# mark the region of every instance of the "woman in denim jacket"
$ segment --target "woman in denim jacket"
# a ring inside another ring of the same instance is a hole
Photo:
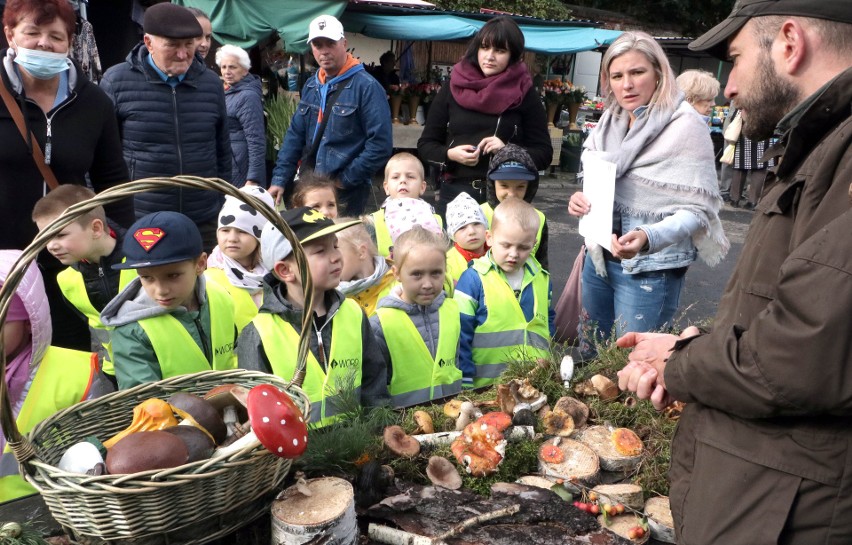
[[[581,337],[587,343],[581,348],[588,356],[595,352],[589,344],[593,335],[600,340],[608,338],[614,326],[618,336],[627,331],[655,331],[670,325],[677,309],[685,272],[698,255],[712,267],[726,255],[729,246],[717,213],[723,204],[717,186],[713,148],[706,125],[677,88],[673,72],[663,51],[650,35],[640,32],[625,32],[609,48],[603,59],[600,81],[607,104],[607,110],[584,144],[583,160],[596,157],[616,164],[616,179],[612,237],[609,249],[587,243],[588,250],[582,277],[584,321]],[[590,212],[591,204],[582,192],[576,192],[569,201],[569,214],[580,217]]]

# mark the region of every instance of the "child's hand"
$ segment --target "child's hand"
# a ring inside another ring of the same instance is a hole
[[[494,153],[498,151],[505,146],[505,143],[499,138],[495,136],[487,137],[480,141],[478,147],[483,154],[489,154]]]
[[[480,154],[480,148],[467,144],[450,148],[447,152],[448,159],[457,163],[469,166],[474,166],[479,162]]]
[[[568,205],[568,211],[570,215],[577,217],[582,217],[590,212],[591,205],[589,201],[582,192],[578,191],[573,194],[570,199]]]
[[[284,193],[284,187],[275,185],[270,185],[267,192],[271,195],[274,200],[276,207],[280,202]]]

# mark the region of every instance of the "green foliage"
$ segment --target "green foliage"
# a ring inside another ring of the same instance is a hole
[[[267,160],[275,161],[288,128],[293,115],[296,111],[297,103],[296,99],[287,93],[274,96],[264,101],[264,114],[266,118],[266,139],[267,143],[266,156]]]
[[[568,19],[571,11],[558,0],[433,0],[433,3],[441,9],[464,12],[479,12],[480,8],[503,11],[514,14],[550,19]]]
[[[48,545],[47,541],[41,537],[41,533],[29,525],[23,525],[12,522],[0,525],[0,545]]]
[[[664,25],[680,30],[681,35],[696,37],[724,19],[731,12],[735,0],[647,0],[643,2],[636,2],[632,0],[571,0],[575,5],[623,13],[642,22],[654,25]]]

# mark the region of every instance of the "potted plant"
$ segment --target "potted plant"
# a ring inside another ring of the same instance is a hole
[[[264,114],[266,121],[266,149],[267,179],[271,179],[271,171],[275,164],[281,146],[298,103],[296,99],[289,93],[280,93],[269,98],[264,101]]]

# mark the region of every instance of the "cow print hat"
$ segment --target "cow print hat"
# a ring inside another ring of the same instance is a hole
[[[253,236],[259,241],[263,227],[268,220],[253,207],[234,197],[227,196],[218,218],[218,228],[234,227]],[[244,186],[239,190],[259,199],[274,210],[274,201],[270,194],[263,188],[259,186]]]

